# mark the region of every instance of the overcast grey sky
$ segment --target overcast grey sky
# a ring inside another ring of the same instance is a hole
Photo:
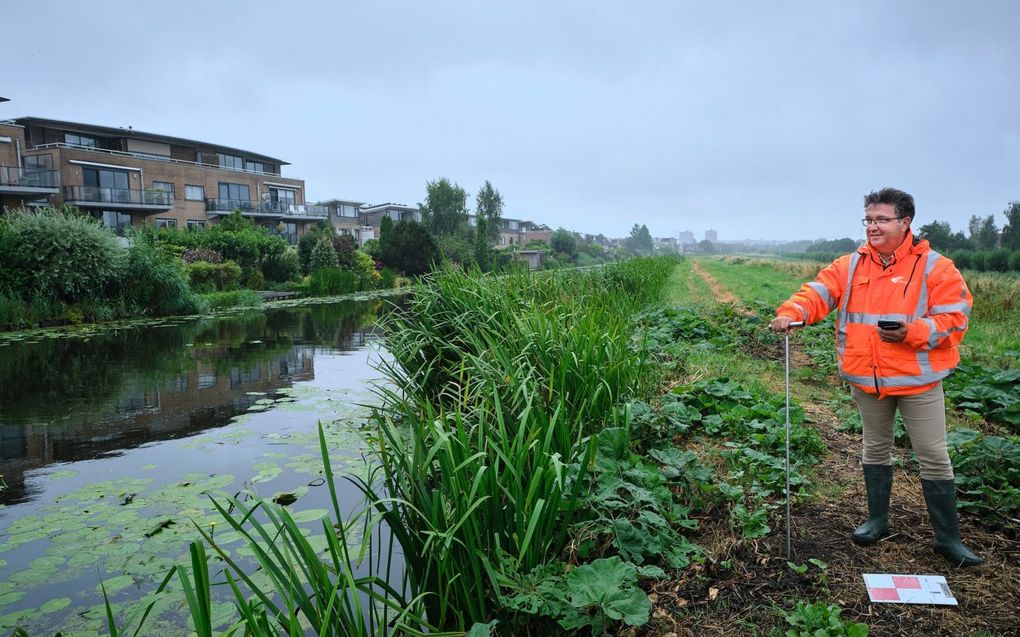
[[[310,201],[339,197],[413,205],[425,199],[425,181],[447,176],[473,195],[487,178],[502,192],[506,215],[586,232],[626,237],[634,223],[645,223],[656,237],[716,228],[721,239],[861,238],[862,194],[889,184],[913,193],[919,207],[915,227],[938,218],[963,231],[971,214],[994,214],[1000,227],[1007,204],[1020,196],[1020,3],[1009,0],[816,1],[476,2],[192,2],[4,0],[0,8],[4,60],[0,67],[0,119],[27,115],[136,129],[239,147],[290,161],[283,174],[304,179]]]

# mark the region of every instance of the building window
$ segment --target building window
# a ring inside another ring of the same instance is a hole
[[[278,203],[292,205],[296,204],[296,191],[288,189],[269,187],[270,201],[273,203]]]
[[[221,182],[218,184],[219,192],[219,199],[234,202],[242,203],[247,205],[251,202],[250,193],[250,185]]]
[[[83,179],[83,194],[89,201],[100,201],[118,203],[132,203],[132,195],[129,182],[129,173],[125,171],[95,168],[91,167],[84,167],[82,171]]]
[[[152,189],[162,191],[168,193],[169,199],[172,200],[175,198],[175,188],[173,182],[152,181]]]
[[[266,164],[260,162],[246,161],[246,170],[250,172],[263,173],[269,172],[267,169]]]
[[[172,218],[156,218],[155,223],[155,227],[158,229],[177,229],[177,220]]]
[[[188,219],[186,223],[187,223],[187,229],[190,231],[194,230],[203,229],[206,227],[206,220],[200,220]]]
[[[190,185],[186,185],[185,194],[185,198],[188,200],[194,200],[201,201],[205,199],[203,186]]]
[[[40,169],[52,169],[52,155],[47,153],[48,154],[30,155],[24,157],[25,167],[27,168]]]
[[[65,143],[73,145],[94,148],[96,147],[96,142],[95,138],[83,135],[72,133],[65,133]]]
[[[217,153],[218,161],[220,167],[240,170],[244,170],[244,162],[242,157],[238,156],[229,155],[221,153]]]
[[[358,208],[352,205],[346,204],[339,204],[337,207],[337,217],[356,218],[358,215]]]
[[[130,214],[118,211],[104,211],[100,214],[103,225],[115,230],[119,235],[132,225],[132,220]]]

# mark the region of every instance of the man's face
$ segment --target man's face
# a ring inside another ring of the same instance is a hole
[[[865,213],[865,218],[869,220],[877,220],[883,223],[869,223],[865,229],[868,243],[882,254],[891,254],[903,242],[909,227],[909,218],[897,219],[896,211],[894,205],[881,203],[868,206]]]

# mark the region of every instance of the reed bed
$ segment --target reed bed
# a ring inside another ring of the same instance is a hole
[[[403,548],[411,596],[423,600],[429,621],[442,629],[461,630],[499,615],[499,582],[509,574],[526,573],[560,556],[567,542],[567,532],[581,499],[584,481],[576,478],[591,464],[598,431],[620,418],[619,401],[640,389],[645,371],[644,355],[633,339],[632,314],[662,292],[674,263],[645,258],[594,270],[540,274],[518,273],[498,277],[448,270],[431,277],[402,311],[385,319],[393,361],[383,368],[393,387],[385,391],[378,452],[384,476],[381,486],[361,483]]]

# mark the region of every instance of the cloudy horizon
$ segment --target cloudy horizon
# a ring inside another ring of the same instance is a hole
[[[274,3],[80,3],[13,0],[4,4],[8,64],[0,66],[0,119],[30,116],[112,126],[221,144],[285,159],[284,175],[305,180],[309,201],[337,198],[416,205],[425,199],[425,182],[446,176],[474,195],[486,179],[503,193],[506,215],[593,234],[626,237],[634,223],[645,224],[656,237],[715,229],[721,240],[861,239],[862,195],[887,185],[912,192],[919,208],[915,228],[938,219],[965,233],[969,216],[994,214],[1000,228],[1009,202],[1020,199],[1020,118],[1017,114],[1020,4],[1004,0],[970,3],[909,1],[726,3],[652,2],[629,5],[587,2],[298,3],[282,8]]]

